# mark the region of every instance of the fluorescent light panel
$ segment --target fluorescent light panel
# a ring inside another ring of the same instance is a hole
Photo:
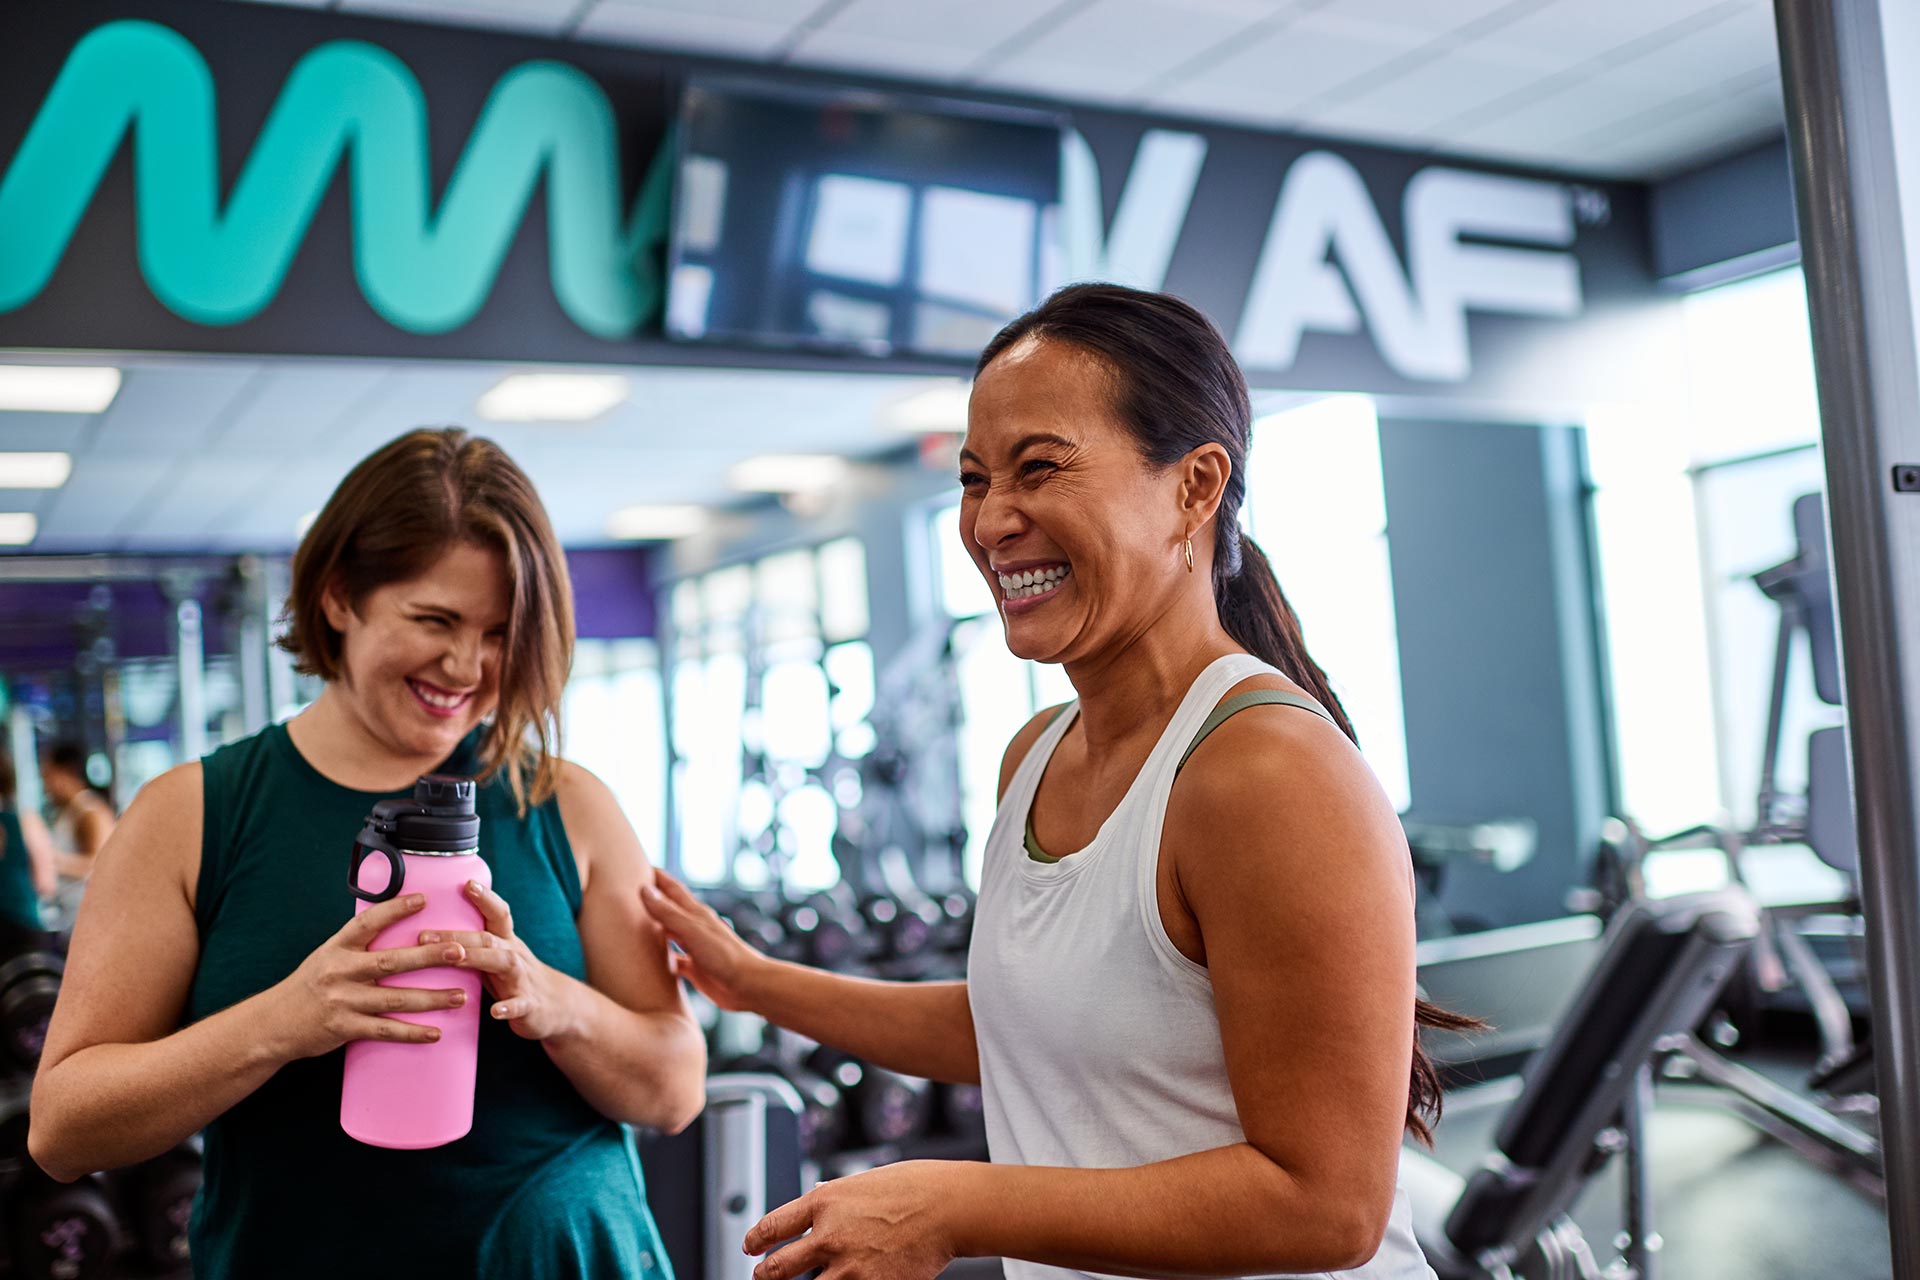
[[[625,541],[658,541],[673,540],[700,532],[708,524],[709,514],[706,509],[695,505],[643,505],[621,508],[611,516],[606,527],[607,537]]]
[[[64,452],[0,452],[0,489],[58,489],[68,480],[72,469],[72,456]]]
[[[482,419],[501,422],[584,421],[596,418],[625,401],[630,393],[630,381],[621,374],[526,373],[509,375],[480,397],[475,408]]]
[[[849,470],[848,460],[834,455],[763,455],[738,463],[729,471],[729,480],[734,488],[745,491],[781,494],[811,493],[826,490],[843,481]]]
[[[966,431],[970,383],[957,379],[938,384],[900,400],[883,411],[883,419],[889,427],[904,432],[926,434],[962,434]]]
[[[21,512],[0,512],[0,545],[11,546],[23,546],[32,542],[37,534],[37,520],[34,514]]]
[[[103,412],[113,401],[121,384],[121,370],[111,367],[0,365],[0,411],[90,413]]]

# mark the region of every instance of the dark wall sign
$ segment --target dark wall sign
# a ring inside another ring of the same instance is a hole
[[[10,4],[0,28],[0,346],[921,370],[961,367],[936,360],[824,355],[667,340],[661,325],[673,171],[662,145],[691,63],[620,49],[242,4]],[[1103,112],[1074,111],[1063,151],[1058,279],[1109,278],[1183,294],[1217,320],[1257,385],[1537,404],[1632,398],[1663,387],[1674,373],[1673,309],[1648,272],[1644,189],[1512,171],[1375,148]],[[733,68],[794,83],[841,83],[819,75]]]

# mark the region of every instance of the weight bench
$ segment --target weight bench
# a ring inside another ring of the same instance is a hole
[[[1465,1180],[1424,1153],[1410,1148],[1402,1152],[1402,1180],[1411,1201],[1416,1237],[1442,1280],[1598,1280],[1602,1267],[1567,1213],[1594,1174],[1617,1152],[1627,1157],[1624,1260],[1629,1274],[1644,1280],[1652,1275],[1644,1122],[1651,1103],[1656,1058],[1678,1049],[1702,1020],[1759,931],[1759,912],[1744,890],[1734,888],[1626,905],[1616,913],[1601,941],[1599,957],[1552,1038],[1526,1065],[1520,1094],[1501,1120],[1493,1153]]]

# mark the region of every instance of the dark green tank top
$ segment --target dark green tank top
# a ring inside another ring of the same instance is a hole
[[[483,1014],[473,1130],[459,1141],[427,1151],[394,1151],[360,1144],[340,1130],[339,1109],[344,1050],[290,1063],[205,1130],[205,1181],[192,1218],[191,1247],[196,1276],[239,1280],[404,1277],[625,1277],[672,1280],[649,1209],[631,1132],[594,1111],[540,1047]],[[356,791],[326,780],[299,753],[282,725],[217,750],[203,760],[205,819],[196,911],[202,949],[186,1012],[189,1021],[205,1017],[282,981],[351,916],[354,902],[345,885],[351,845],[373,803],[387,794]],[[554,800],[519,817],[503,779],[479,789],[480,851],[526,945],[547,965],[582,979],[586,963],[576,921],[582,900],[577,868]],[[474,773],[472,738],[440,769]]]
[[[38,892],[32,881],[31,866],[22,829],[16,813],[10,809],[0,809],[0,920],[36,931],[43,928]]]

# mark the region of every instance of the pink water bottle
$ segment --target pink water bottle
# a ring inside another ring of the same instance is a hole
[[[347,1134],[367,1144],[394,1149],[429,1149],[464,1137],[472,1126],[481,1000],[477,973],[452,967],[432,967],[380,979],[383,986],[466,990],[466,1002],[458,1008],[386,1015],[439,1028],[442,1037],[431,1045],[365,1040],[346,1045],[340,1123]],[[355,914],[402,894],[426,894],[426,907],[376,935],[370,950],[415,946],[421,930],[481,931],[484,920],[464,890],[468,880],[491,884],[490,869],[478,854],[479,820],[475,811],[475,782],[466,778],[430,774],[418,780],[412,798],[378,801],[354,845],[348,884],[358,900]]]

